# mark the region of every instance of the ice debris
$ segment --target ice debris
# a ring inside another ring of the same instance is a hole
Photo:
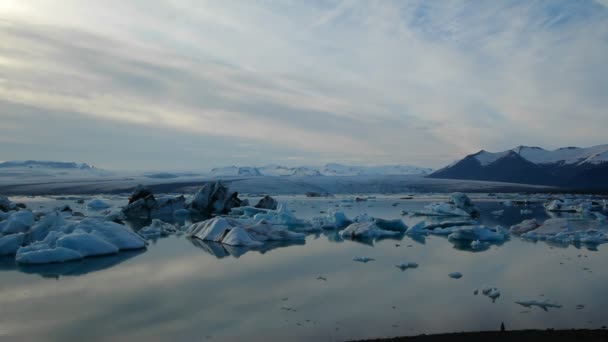
[[[417,268],[418,266],[418,264],[414,262],[403,262],[399,264],[397,264],[394,266],[404,271],[409,268]]]

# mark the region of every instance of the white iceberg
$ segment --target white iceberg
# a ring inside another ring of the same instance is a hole
[[[386,236],[394,236],[400,233],[381,229],[372,220],[367,222],[355,222],[350,225],[340,233],[343,238],[372,238]]]
[[[353,261],[364,263],[366,263],[370,261],[374,261],[375,259],[368,257],[362,256],[364,257],[362,257],[357,256],[353,258]]]
[[[119,248],[100,237],[80,230],[78,230],[70,234],[65,235],[57,239],[56,244],[57,248],[67,248],[78,252],[83,257],[94,256],[98,256],[118,253]]]
[[[146,238],[157,238],[162,236],[166,236],[177,233],[179,230],[172,224],[164,222],[159,219],[153,219],[150,225],[142,228],[137,232]]]
[[[539,227],[540,225],[537,221],[536,219],[528,219],[530,220],[525,220],[518,224],[514,225],[510,227],[509,231],[511,234],[520,235],[526,233],[535,229]]]

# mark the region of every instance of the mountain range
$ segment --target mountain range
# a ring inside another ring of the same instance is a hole
[[[459,179],[493,181],[557,186],[563,188],[608,189],[608,144],[585,148],[573,147],[566,147],[553,150],[548,150],[538,147],[521,146],[508,150],[494,153],[480,150],[427,176],[431,178]]]

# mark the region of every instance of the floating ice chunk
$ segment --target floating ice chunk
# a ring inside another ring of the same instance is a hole
[[[10,201],[11,200],[7,197],[2,195],[0,195],[0,212],[7,212],[16,208],[16,205]]]
[[[268,210],[264,213],[255,214],[253,218],[257,221],[264,220],[272,224],[277,225],[284,225],[291,228],[301,227],[306,226],[311,226],[310,222],[303,220],[298,219],[293,213],[288,210],[287,205],[283,203],[279,205],[277,210]]]
[[[274,225],[262,219],[259,223],[249,219],[236,219],[217,217],[212,219],[194,224],[188,228],[187,234],[192,237],[207,241],[213,241],[223,243],[225,238],[231,235],[229,243],[241,243],[234,246],[247,245],[255,245],[248,240],[260,242],[269,241],[296,240],[302,240],[306,238],[304,234],[292,232],[288,230],[284,226]],[[237,232],[233,235],[229,234],[236,228],[241,228],[243,232]],[[244,231],[249,237],[249,239],[243,236]]]
[[[509,231],[511,234],[520,235],[533,230],[539,227],[540,225],[537,221],[536,219],[531,219],[529,220],[525,220],[518,224],[510,227]]]
[[[533,211],[529,209],[521,209],[520,212],[521,215],[528,215],[533,213]]]
[[[383,230],[402,232],[406,231],[408,228],[406,224],[400,219],[389,220],[377,218],[375,220],[377,227]]]
[[[187,235],[198,238],[205,241],[210,241],[221,242],[221,240],[227,233],[232,227],[229,220],[225,218],[219,217],[193,224],[187,231]]]
[[[377,226],[375,222],[357,222],[350,225],[340,233],[343,238],[372,238],[384,236],[393,236],[398,234],[398,232],[389,231],[381,229]]]
[[[429,232],[425,229],[426,225],[426,221],[422,221],[410,227],[406,230],[406,234],[410,236],[417,235],[425,235]]]
[[[120,250],[128,250],[145,248],[146,244],[145,240],[126,226],[113,222],[99,220],[91,218],[88,218],[81,221],[74,229],[79,229],[97,236],[116,246]]]
[[[163,222],[162,220],[157,219],[153,219],[151,225],[142,228],[138,233],[146,238],[157,238],[162,236],[166,236],[177,233],[178,229],[172,224]]]
[[[515,303],[523,306],[528,308],[534,306],[536,306],[544,310],[544,311],[548,311],[548,308],[560,308],[563,306],[556,303],[552,302],[548,300],[529,300],[525,301],[515,301]]]
[[[353,261],[359,262],[366,263],[370,261],[374,261],[375,259],[363,256],[364,257],[361,257],[357,256],[353,258]]]
[[[418,264],[413,262],[402,262],[402,263],[395,265],[395,266],[403,271],[409,268],[417,268],[418,266]]]
[[[12,234],[16,233],[27,232],[34,223],[34,215],[31,211],[27,210],[15,212],[9,216],[7,220],[0,223],[0,230],[5,234]]]
[[[479,240],[477,241],[500,242],[505,241],[508,237],[508,232],[503,228],[497,225],[495,228],[491,228],[481,225],[477,226],[467,226],[455,228],[452,233],[448,235],[448,240],[463,241],[472,241]]]
[[[24,233],[16,233],[18,234],[13,234],[0,237],[0,255],[14,255],[19,248],[20,248],[24,241],[25,235]]]
[[[480,212],[478,208],[473,205],[469,197],[465,194],[458,192],[450,194],[452,195],[450,196],[456,207],[464,211],[470,215],[470,216],[475,217],[479,216]]]
[[[111,207],[111,205],[100,199],[94,199],[87,204],[87,207],[91,209],[98,210],[106,209]]]
[[[462,273],[458,272],[453,272],[448,274],[449,277],[455,279],[459,279],[463,276]]]
[[[16,257],[16,262],[23,264],[41,264],[63,262],[82,259],[82,255],[77,251],[67,248],[62,247],[52,248],[44,248],[44,245],[36,246],[21,247],[17,252]],[[31,248],[33,247],[39,247],[37,248]]]
[[[337,211],[330,209],[325,216],[316,217],[311,220],[313,225],[322,229],[342,229],[354,222],[346,217],[345,213],[341,211]]]
[[[501,210],[492,211],[491,214],[495,216],[502,216],[504,214],[504,210],[505,209]]]
[[[230,230],[222,240],[223,244],[234,246],[258,246],[263,245],[263,243],[252,239],[250,235],[246,231],[244,228],[239,227],[235,227]]]
[[[57,239],[56,244],[57,248],[67,248],[78,252],[82,257],[93,256],[97,256],[117,253],[119,251],[118,247],[110,243],[104,239],[93,234],[87,233],[83,231],[77,231],[73,233],[65,235]]]
[[[58,212],[52,212],[43,216],[39,221],[39,222],[32,227],[29,234],[29,241],[32,242],[41,241],[45,239],[48,234],[52,231],[57,231],[66,225],[64,217]]]

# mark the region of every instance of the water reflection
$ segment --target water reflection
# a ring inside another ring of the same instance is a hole
[[[17,270],[27,274],[36,274],[46,278],[57,278],[65,276],[81,276],[90,273],[110,268],[118,265],[125,261],[145,253],[145,249],[141,250],[127,251],[112,255],[96,257],[89,257],[81,260],[58,263],[35,265],[29,265],[17,264],[13,258],[0,258],[0,270],[9,271]]]

